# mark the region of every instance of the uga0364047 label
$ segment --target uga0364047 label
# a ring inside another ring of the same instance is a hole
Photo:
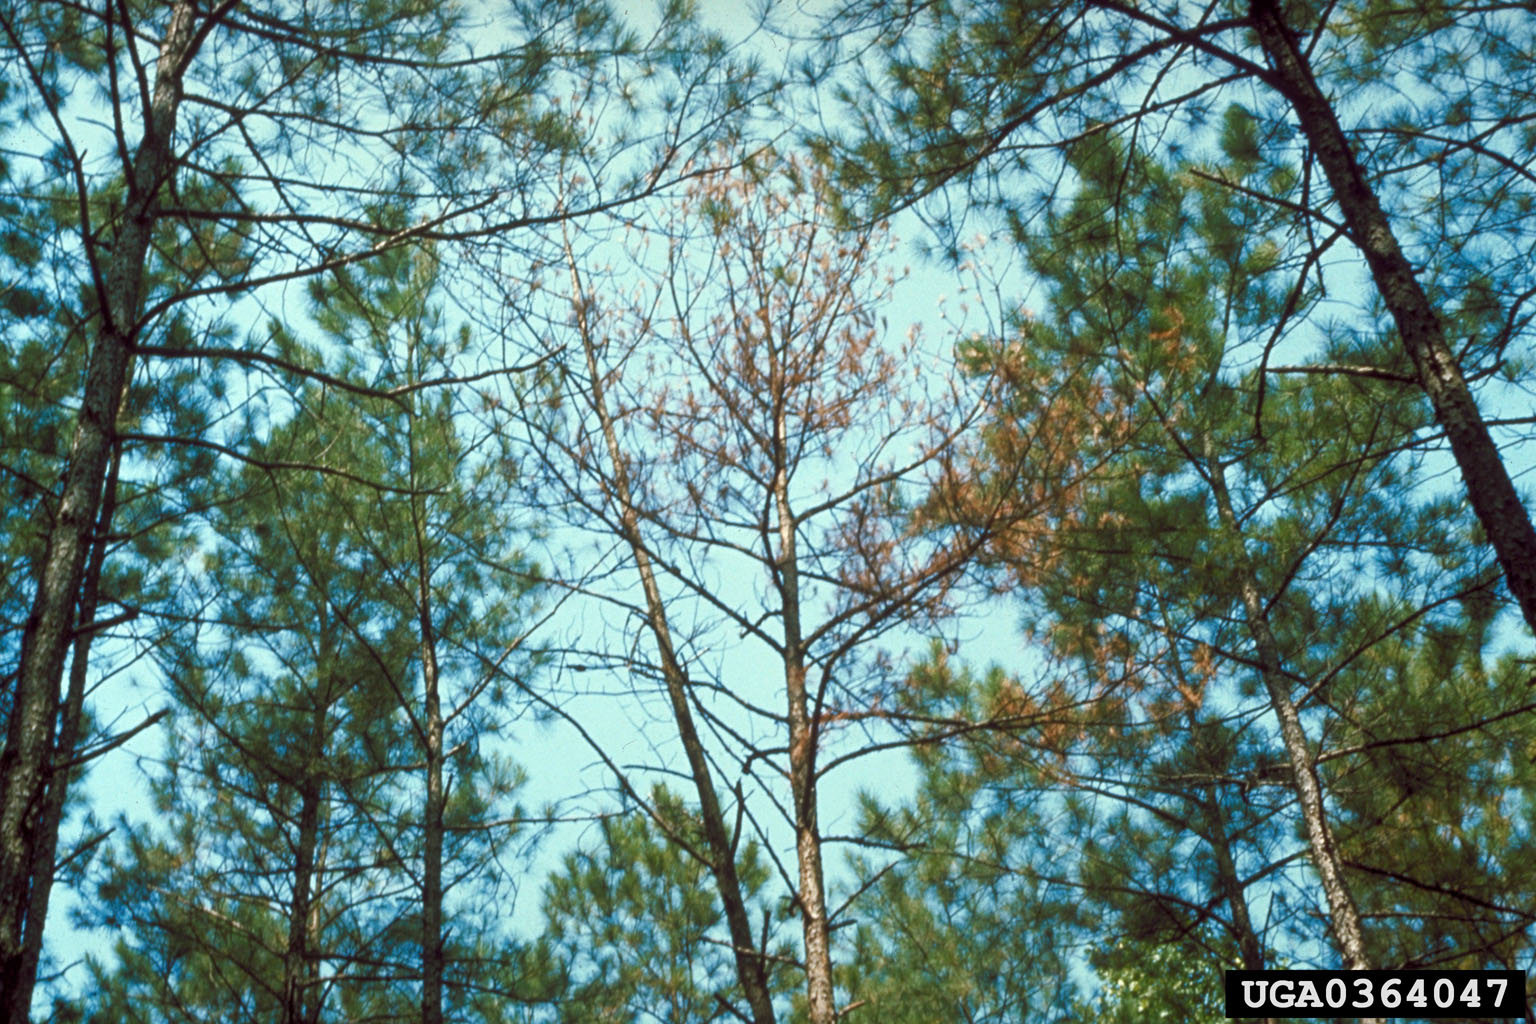
[[[1363,1017],[1431,1019],[1458,1019],[1525,1016],[1525,972],[1521,970],[1368,970],[1226,970],[1225,975],[1225,1015],[1230,1018],[1277,1017]]]

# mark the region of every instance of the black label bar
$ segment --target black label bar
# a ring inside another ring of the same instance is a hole
[[[1525,972],[1521,970],[1382,970],[1360,971],[1332,970],[1225,970],[1224,974],[1226,1003],[1225,1013],[1228,1018],[1279,1017],[1317,1018],[1362,1017],[1429,1019],[1459,1019],[1525,1016]]]

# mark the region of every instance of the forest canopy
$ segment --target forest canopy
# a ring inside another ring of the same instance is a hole
[[[12,1021],[897,1022],[1221,1020],[1224,969],[1530,969],[1536,948],[1536,539],[1527,492],[1536,302],[1536,18],[1529,4],[854,0],[797,8],[667,0],[651,8],[590,2],[22,2],[0,9],[0,1013]]]

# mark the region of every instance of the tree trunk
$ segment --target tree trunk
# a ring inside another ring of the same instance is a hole
[[[58,735],[51,745],[50,776],[29,856],[29,863],[49,868],[34,872],[24,927],[23,961],[16,992],[30,999],[42,953],[43,935],[54,877],[52,867],[56,861],[59,835],[66,805],[69,764],[80,744],[90,649],[94,633],[90,628],[99,604],[99,588],[107,550],[107,539],[115,510],[121,450],[115,450],[110,464],[98,526],[82,584],[78,624],[70,663],[69,684],[59,715]],[[12,1006],[9,1020],[25,1020],[25,1008]]]
[[[1459,468],[1472,507],[1497,555],[1508,585],[1531,629],[1536,632],[1536,530],[1492,439],[1444,333],[1441,322],[1413,272],[1327,98],[1321,92],[1306,57],[1286,23],[1277,0],[1252,0],[1249,17],[1273,69],[1269,80],[1289,102],[1339,204],[1351,236],[1365,258],[1379,292],[1396,325]]]
[[[301,789],[292,894],[289,906],[289,932],[283,959],[283,993],[282,1024],[311,1024],[312,1019],[318,1016],[314,990],[315,981],[310,943],[312,908],[316,854],[318,849],[320,806],[323,795],[317,757],[305,765]],[[324,709],[317,710],[315,726],[319,737],[313,745],[323,751]]]
[[[808,1019],[812,1024],[832,1024],[836,1019],[830,953],[830,928],[826,906],[820,838],[818,826],[815,771],[817,741],[815,725],[808,720],[805,669],[801,666],[787,666],[786,678],[789,704],[790,774],[794,811],[799,890],[797,898],[801,914],[807,976],[807,997]]]
[[[1208,838],[1213,851],[1219,889],[1228,906],[1245,970],[1264,970],[1266,965],[1262,945],[1251,920],[1244,890],[1232,853],[1231,843],[1217,788],[1212,786],[1202,791],[1199,803],[1209,832]],[[1270,1018],[1260,1018],[1261,1024],[1274,1024]]]
[[[422,648],[424,691],[424,724],[426,732],[426,801],[424,811],[424,838],[422,896],[422,971],[423,975],[422,1024],[443,1024],[443,985],[445,958],[443,934],[443,886],[442,881],[445,795],[443,773],[443,721],[441,712],[435,652],[426,610],[422,614]]]
[[[1248,970],[1262,970],[1265,966],[1265,959],[1261,943],[1251,921],[1241,880],[1236,868],[1219,794],[1214,787],[1209,787],[1201,793],[1200,806],[1204,816],[1217,873],[1218,886],[1229,908],[1244,968]]]
[[[443,885],[442,881],[445,803],[443,760],[444,729],[432,613],[429,564],[422,490],[417,474],[416,420],[418,407],[417,395],[411,395],[407,427],[411,512],[417,574],[417,605],[423,689],[423,727],[425,735],[425,802],[423,813],[422,920],[422,1024],[442,1024],[445,959],[443,928]],[[413,370],[415,353],[408,358]]]
[[[754,943],[740,882],[735,866],[735,852],[712,779],[707,757],[690,710],[687,674],[677,659],[664,605],[651,560],[639,530],[639,521],[626,468],[608,407],[588,318],[588,300],[583,290],[573,256],[567,246],[578,331],[582,341],[589,376],[592,408],[598,417],[613,468],[612,497],[619,510],[623,535],[634,557],[646,602],[647,626],[656,644],[669,702],[696,791],[710,864],[725,914],[739,980],[751,1010],[753,1024],[774,1024],[775,1018],[770,996],[764,959]]]
[[[801,912],[807,984],[807,1007],[809,1024],[834,1024],[836,1017],[830,953],[830,931],[826,905],[818,820],[815,766],[818,741],[816,722],[811,718],[800,611],[796,527],[788,496],[787,435],[784,371],[770,342],[770,399],[774,410],[774,475],[771,483],[777,518],[779,550],[775,565],[784,626],[783,658],[788,709],[789,759],[799,886],[798,901]]]
[[[55,779],[51,764],[52,736],[67,653],[74,634],[75,616],[91,534],[98,519],[115,426],[137,331],[144,269],[156,220],[159,191],[174,171],[171,144],[182,93],[182,75],[201,41],[194,5],[181,2],[172,12],[160,49],[143,137],[131,162],[126,207],[116,239],[101,266],[101,324],[91,349],[59,505],[46,542],[34,600],[22,632],[19,668],[4,751],[0,755],[0,973],[0,1004],[13,1022],[27,1020],[32,990],[24,967],[26,918],[34,879],[52,872],[52,856],[44,863],[31,859],[45,847],[37,835],[49,785],[66,786],[67,772]]]
[[[1320,778],[1283,671],[1278,644],[1270,628],[1254,570],[1246,550],[1246,544],[1233,511],[1222,468],[1207,442],[1207,471],[1222,531],[1236,548],[1237,571],[1248,631],[1253,641],[1260,674],[1280,726],[1281,737],[1289,759],[1315,869],[1319,875],[1330,912],[1330,923],[1347,970],[1369,970],[1372,966],[1365,949],[1363,923],[1347,883],[1331,830],[1327,822]]]
[[[328,611],[330,601],[323,582],[317,612],[316,691],[308,725],[308,745],[298,770],[299,806],[294,848],[293,885],[288,910],[288,937],[283,957],[282,1024],[312,1024],[319,1019],[320,1006],[314,956],[318,939],[318,884],[321,845],[320,837],[325,795],[325,769],[328,754],[330,710],[339,696],[340,685],[335,674],[336,657],[332,622]]]

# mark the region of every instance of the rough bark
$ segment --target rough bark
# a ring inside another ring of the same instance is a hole
[[[1220,527],[1233,544],[1237,562],[1235,568],[1244,609],[1245,622],[1253,644],[1259,671],[1280,727],[1281,738],[1289,760],[1315,870],[1319,876],[1329,908],[1329,920],[1346,969],[1368,970],[1373,968],[1366,952],[1362,919],[1344,875],[1342,863],[1326,814],[1320,777],[1285,676],[1277,642],[1270,627],[1262,595],[1230,499],[1221,463],[1208,452],[1207,472],[1215,503]]]
[[[1199,811],[1205,830],[1204,837],[1211,848],[1216,870],[1218,891],[1227,904],[1245,970],[1261,970],[1266,966],[1262,942],[1253,926],[1245,895],[1245,887],[1238,872],[1232,846],[1232,840],[1218,787],[1210,785],[1190,793],[1187,798]],[[1174,669],[1181,684],[1195,692],[1196,688],[1187,676],[1181,663],[1175,658]],[[1191,736],[1196,735],[1200,728],[1199,716],[1192,709],[1186,716]]]
[[[804,665],[787,665],[786,677],[789,703],[790,773],[794,810],[799,891],[797,897],[801,915],[807,980],[807,1011],[810,1024],[832,1024],[836,1019],[830,953],[830,929],[826,904],[817,809],[815,770],[816,730],[807,713]]]
[[[282,1024],[314,1024],[320,1019],[321,1003],[316,956],[319,932],[319,880],[323,875],[321,832],[327,816],[325,784],[330,736],[330,714],[339,695],[335,672],[336,654],[329,597],[322,582],[316,629],[318,644],[315,703],[308,720],[309,742],[297,778],[299,804],[293,848],[292,891],[288,908],[288,935],[283,957],[282,1002]]]
[[[581,284],[573,257],[568,248],[578,333],[582,341],[589,381],[591,405],[599,421],[612,467],[611,497],[619,509],[623,538],[634,557],[646,604],[646,623],[657,649],[669,702],[695,788],[710,865],[725,914],[739,980],[751,1010],[753,1024],[774,1024],[775,1017],[771,1001],[764,958],[754,942],[735,862],[735,852],[713,781],[707,757],[690,709],[687,674],[676,655],[669,623],[650,556],[639,530],[639,515],[635,506],[627,469],[609,410],[588,317],[588,299]]]
[[[37,841],[49,785],[66,785],[67,774],[51,771],[52,737],[66,658],[75,633],[75,617],[92,532],[98,519],[115,426],[138,327],[144,269],[157,215],[158,196],[175,168],[171,145],[181,99],[183,73],[204,37],[206,26],[191,3],[179,3],[171,13],[159,51],[143,136],[131,161],[125,210],[115,241],[105,253],[100,269],[103,305],[99,327],[90,352],[62,490],[46,544],[34,599],[22,632],[19,668],[4,751],[0,755],[0,980],[0,1003],[13,1021],[26,1021],[32,992],[24,962],[26,919],[34,880],[53,871],[51,854],[46,863],[32,859],[46,844]],[[225,8],[206,18],[217,19]]]
[[[443,720],[441,712],[435,652],[426,611],[422,615],[423,644],[424,724],[426,731],[426,801],[424,813],[424,856],[422,890],[422,968],[423,976],[422,1017],[424,1024],[441,1024],[443,1017],[443,985],[445,956],[443,936],[443,886],[442,881],[445,795],[443,773]]]
[[[48,865],[51,869],[34,873],[24,927],[24,945],[21,971],[15,993],[30,1000],[42,954],[44,928],[51,896],[60,831],[66,806],[68,765],[77,752],[81,739],[90,649],[94,631],[89,628],[98,610],[100,583],[106,557],[108,536],[116,505],[116,489],[121,452],[115,452],[110,465],[99,522],[82,585],[77,627],[70,664],[69,682],[59,716],[57,736],[51,746],[50,773],[56,773],[47,788],[28,860],[35,865]],[[28,1009],[25,1005],[10,1005],[7,1019],[24,1020]]]
[[[445,803],[443,762],[444,724],[441,705],[435,635],[432,621],[430,576],[421,485],[417,477],[417,444],[415,430],[417,398],[413,395],[408,431],[412,522],[417,574],[417,603],[423,688],[423,726],[425,734],[425,802],[423,819],[422,916],[422,1024],[442,1024],[445,957],[443,933],[443,885],[442,881]]]
[[[1250,18],[1272,69],[1270,81],[1292,106],[1300,126],[1328,180],[1353,239],[1366,260],[1378,290],[1394,321],[1458,466],[1471,505],[1497,555],[1508,585],[1531,629],[1536,632],[1536,532],[1476,404],[1436,312],[1415,275],[1329,101],[1318,86],[1308,60],[1285,20],[1278,0],[1252,0]]]

